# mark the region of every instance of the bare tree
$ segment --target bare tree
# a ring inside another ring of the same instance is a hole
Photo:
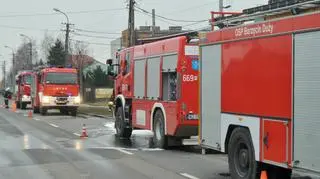
[[[84,61],[86,60],[85,58],[89,56],[87,56],[88,50],[88,46],[90,45],[77,41],[76,42],[72,44],[73,55],[74,53],[76,58],[75,61],[72,63],[75,63],[76,66],[79,71],[78,75],[80,80],[80,93],[82,97],[84,93],[84,91],[83,86],[84,88],[83,79],[83,69],[86,62]],[[72,61],[72,56],[71,59]]]
[[[54,37],[50,36],[47,31],[46,31],[44,35],[44,37],[42,41],[41,42],[41,56],[45,63],[47,60],[48,55],[49,57],[49,52],[52,46],[54,45],[55,41]]]

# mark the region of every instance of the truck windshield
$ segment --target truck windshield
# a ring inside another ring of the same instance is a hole
[[[23,83],[26,84],[31,84],[32,78],[31,80],[31,75],[27,75],[23,76]]]
[[[45,83],[48,84],[77,84],[77,74],[73,73],[56,73],[50,72],[52,73],[47,73],[47,75],[45,79]]]

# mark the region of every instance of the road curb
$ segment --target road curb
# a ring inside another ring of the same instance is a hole
[[[89,116],[101,118],[110,118],[113,116],[111,115],[105,115],[107,116],[95,114],[85,113],[79,113],[82,114]]]

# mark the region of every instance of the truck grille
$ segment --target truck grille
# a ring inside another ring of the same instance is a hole
[[[64,97],[57,97],[56,102],[56,104],[60,105],[64,105],[67,104],[68,100],[68,98]]]

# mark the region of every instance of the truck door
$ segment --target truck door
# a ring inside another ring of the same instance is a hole
[[[319,155],[320,147],[320,131],[319,133],[320,125],[319,119],[320,113],[320,69],[319,71],[320,63],[320,31],[303,33],[294,35],[294,72],[293,83],[294,87],[293,98],[293,107],[294,114],[293,118],[294,122],[294,139],[293,141],[294,145],[293,154],[295,166],[301,168],[308,169],[320,172],[320,159]]]
[[[201,131],[200,132],[201,145],[218,150],[220,150],[221,143],[220,134],[221,112],[221,45],[216,45],[204,46],[200,48],[201,52],[200,63],[200,117],[201,115],[200,127]]]

